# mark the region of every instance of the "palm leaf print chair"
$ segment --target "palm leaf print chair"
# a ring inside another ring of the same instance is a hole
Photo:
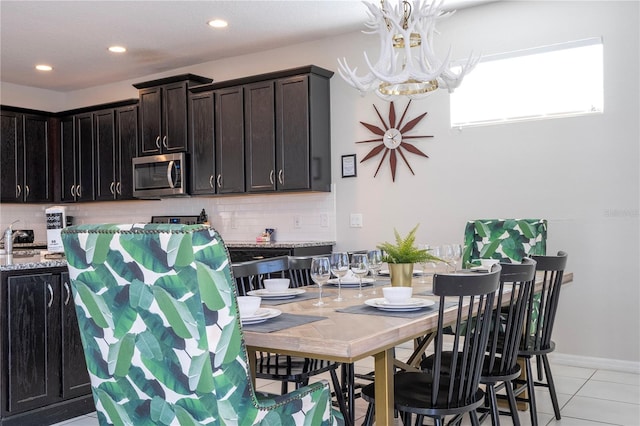
[[[253,387],[237,304],[235,282],[232,278],[228,251],[218,233],[205,225],[82,225],[65,228],[63,238],[81,335],[100,425],[267,425],[276,424],[299,425],[331,425],[340,421],[331,408],[330,390],[326,381],[320,381],[281,396],[273,396],[256,392]]]
[[[479,264],[478,259],[496,259],[503,263],[519,262],[525,257],[533,255],[546,255],[547,223],[546,219],[482,219],[467,222],[464,234],[464,248],[462,260],[462,264],[464,268],[471,264]]]

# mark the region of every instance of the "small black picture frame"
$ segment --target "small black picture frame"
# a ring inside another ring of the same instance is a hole
[[[348,155],[342,155],[342,178],[349,177],[357,177],[356,154],[350,154]]]

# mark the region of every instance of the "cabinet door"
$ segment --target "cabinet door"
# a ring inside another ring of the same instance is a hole
[[[7,316],[7,352],[8,358],[7,385],[8,411],[12,414],[46,405],[56,400],[59,395],[59,364],[60,342],[59,336],[60,324],[59,276],[48,274],[31,275],[8,277],[7,282],[6,300]]]
[[[78,115],[75,117],[76,123],[76,160],[77,164],[76,187],[76,200],[81,201],[91,201],[95,199],[94,188],[94,158],[93,149],[94,145],[93,140],[94,131],[92,113]]]
[[[117,137],[118,142],[116,146],[116,198],[124,200],[133,199],[133,175],[132,160],[137,154],[138,132],[138,106],[133,106],[116,109]]]
[[[140,107],[140,134],[139,151],[140,155],[145,155],[158,154],[161,152],[160,145],[162,134],[162,95],[160,86],[151,88],[145,89],[139,91]]]
[[[274,91],[273,80],[244,86],[244,95],[245,147],[246,151],[245,174],[246,178],[247,192],[273,191],[276,187],[275,181],[276,177],[275,164],[275,125],[274,102]]]
[[[161,144],[162,151],[167,153],[187,151],[188,135],[187,98],[187,82],[177,83],[163,86],[163,132]]]
[[[27,202],[42,202],[51,201],[53,197],[50,182],[50,162],[48,144],[48,117],[32,115],[24,115],[24,154],[25,158],[24,165],[24,200]]]
[[[74,302],[70,285],[69,274],[65,272],[60,275],[61,289],[61,316],[62,320],[61,331],[61,340],[62,344],[61,353],[61,386],[63,399],[84,395],[91,393],[91,386],[89,376],[87,370],[84,352],[79,330]]]
[[[215,181],[214,116],[214,100],[213,92],[206,92],[204,93],[192,94],[190,97],[189,115],[190,125],[191,171],[192,175],[191,186],[191,194],[211,194],[215,193]]]
[[[22,133],[22,115],[17,113],[6,111],[0,111],[0,170],[2,174],[0,181],[0,201],[5,202],[16,202],[22,200],[22,193],[23,187],[22,176],[18,176],[22,171],[23,158]]]
[[[61,202],[68,202],[75,201],[75,191],[77,167],[76,159],[77,155],[76,150],[74,125],[75,121],[73,116],[69,117],[65,117],[61,119],[60,128],[61,135],[60,136],[60,163],[61,183],[60,188]]]
[[[216,160],[216,184],[218,193],[241,193],[245,191],[244,168],[244,141],[243,96],[242,87],[225,88],[215,92],[215,128],[216,136],[215,140]]]
[[[276,160],[278,179],[277,187],[281,190],[311,189],[310,174],[310,160],[309,111],[309,92],[307,76],[299,76],[276,81],[276,86],[277,160]]]
[[[115,114],[114,110],[99,111],[94,113],[95,133],[95,144],[94,146],[96,171],[95,176],[95,186],[96,190],[95,197],[96,200],[114,200],[116,191],[116,183],[114,174],[115,166]]]

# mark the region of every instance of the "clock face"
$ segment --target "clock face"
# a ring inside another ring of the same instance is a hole
[[[402,135],[399,130],[395,128],[391,128],[386,131],[384,135],[383,142],[385,146],[389,149],[395,149],[401,145],[402,139]]]
[[[382,155],[375,173],[374,177],[377,175],[385,159],[388,157],[393,181],[395,181],[395,177],[398,159],[398,154],[414,176],[415,175],[407,159],[406,153],[409,153],[428,158],[428,156],[419,149],[412,143],[409,143],[408,140],[420,138],[429,138],[434,136],[418,135],[407,135],[427,114],[426,112],[411,120],[404,124],[404,120],[411,102],[410,100],[397,123],[394,102],[390,102],[388,121],[385,121],[374,104],[374,108],[382,124],[382,127],[369,123],[361,122],[366,128],[379,137],[377,138],[355,142],[358,143],[375,143],[376,145],[360,162],[366,161],[381,154]]]

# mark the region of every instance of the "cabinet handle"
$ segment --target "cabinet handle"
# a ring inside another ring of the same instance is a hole
[[[50,297],[50,299],[47,305],[48,309],[49,308],[52,306],[54,297],[53,293],[53,289],[50,283],[47,283],[47,289],[49,293]]]
[[[21,194],[21,193],[22,192],[21,185],[17,185],[16,192],[16,198],[19,198]]]
[[[110,192],[113,194],[111,195],[115,195],[115,183],[113,180],[110,185]]]
[[[278,180],[281,185],[283,185],[284,184],[283,169],[280,169],[278,173]]]
[[[221,188],[222,186],[222,175],[220,174],[218,174],[216,181],[218,188]]]
[[[70,193],[72,197],[76,197],[75,190],[76,185],[72,185],[70,188]]]
[[[69,284],[65,280],[64,284],[64,288],[66,293],[66,297],[64,303],[65,306],[67,306],[70,299],[70,297],[71,293]]]
[[[81,186],[79,183],[76,187],[76,195],[78,198],[81,197]]]
[[[165,149],[168,149],[168,145],[167,136],[165,135],[162,140],[162,144]]]
[[[155,144],[158,149],[160,148],[160,136],[157,136],[156,141],[155,139]]]
[[[118,195],[121,195],[121,182],[117,182],[116,187],[116,191]]]
[[[210,175],[209,184],[211,188],[214,188],[213,181],[214,176],[212,175]]]
[[[25,185],[25,198],[28,198],[30,193],[30,189],[28,185]]]
[[[274,183],[274,171],[273,168],[270,172],[269,179],[272,186]]]

